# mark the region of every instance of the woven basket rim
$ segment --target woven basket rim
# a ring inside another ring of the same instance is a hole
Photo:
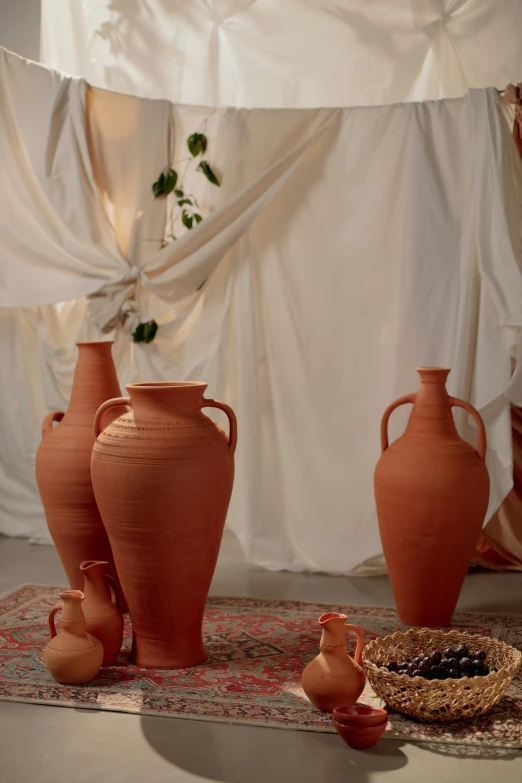
[[[461,688],[465,685],[472,688],[478,686],[486,680],[490,683],[504,681],[507,675],[512,678],[522,663],[522,652],[515,647],[501,640],[476,634],[454,630],[444,630],[423,628],[397,631],[393,634],[377,638],[368,643],[363,650],[363,660],[365,668],[370,668],[378,676],[385,674],[385,679],[393,682],[402,683],[406,687],[415,689],[448,690]],[[384,642],[388,643],[392,640],[396,643],[412,641],[421,641],[427,634],[442,637],[457,637],[462,638],[464,642],[471,639],[477,647],[480,643],[494,644],[512,659],[495,671],[481,677],[438,680],[429,680],[425,678],[409,678],[406,684],[404,676],[377,665],[369,656],[374,649]]]

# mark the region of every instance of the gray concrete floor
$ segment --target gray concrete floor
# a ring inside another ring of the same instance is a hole
[[[359,752],[348,749],[337,736],[192,721],[142,717],[132,715],[0,702],[0,783],[96,783],[100,780],[110,783],[176,783],[188,781],[221,781],[225,783],[310,783],[350,781],[354,783],[434,783],[459,781],[517,783],[522,782],[522,754],[493,750],[479,755],[465,747],[402,743],[383,739],[371,751]],[[387,578],[348,578],[264,571],[245,565],[233,536],[226,535],[212,588],[214,594],[390,606],[393,602]],[[31,546],[24,541],[0,537],[0,593],[22,583],[65,584],[65,578],[54,548]],[[522,613],[522,574],[499,574],[479,572],[468,575],[458,608],[465,611],[493,611]]]

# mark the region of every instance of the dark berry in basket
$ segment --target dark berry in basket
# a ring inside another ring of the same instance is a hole
[[[453,658],[455,658],[455,651],[451,648],[447,648],[444,652],[444,656],[448,659]]]
[[[475,653],[474,653],[473,657],[475,660],[479,660],[484,661],[486,660],[487,655],[485,651],[482,650]]]
[[[397,661],[392,661],[387,664],[387,667],[390,672],[392,672],[397,671],[399,667]]]
[[[412,677],[421,677],[423,676],[422,672],[418,669],[417,669],[413,672]]]
[[[441,653],[437,651],[433,651],[429,656],[430,662],[433,666],[439,665],[442,659],[442,655]]]
[[[472,663],[471,659],[467,657],[464,657],[460,659],[460,666],[463,671],[470,669],[472,667]]]
[[[443,657],[439,665],[445,668],[449,668],[449,660],[447,657]]]
[[[407,668],[409,673],[413,674],[416,671],[417,667],[414,663],[410,663]]]
[[[419,666],[419,669],[423,675],[427,674],[429,672],[430,666],[429,662],[423,660]]]
[[[450,668],[449,673],[450,677],[454,679],[458,679],[462,677],[460,669],[454,668]]]
[[[398,674],[400,675],[404,675],[408,674],[408,670],[404,668],[402,668],[398,670]]]
[[[419,656],[412,658],[412,663],[416,664],[417,666],[421,663],[422,659],[423,658]]]
[[[461,658],[465,657],[469,657],[469,650],[465,644],[462,644],[457,647],[455,651],[456,655],[455,657]]]
[[[433,679],[442,679],[444,675],[445,670],[441,666],[437,665],[435,665],[430,668],[430,677]]]

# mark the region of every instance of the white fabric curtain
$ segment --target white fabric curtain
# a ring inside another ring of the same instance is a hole
[[[311,0],[150,0],[146,2],[101,2],[70,0],[42,0],[42,63],[85,79],[94,85],[153,98],[166,98],[174,102],[197,105],[267,108],[304,108],[374,105],[462,96],[469,88],[498,87],[521,80],[522,64],[520,33],[522,26],[522,4],[516,0]]]
[[[382,411],[392,399],[417,388],[416,365],[451,366],[450,392],[471,402],[484,414],[489,440],[488,466],[492,477],[491,514],[512,487],[509,399],[522,405],[521,361],[511,378],[511,357],[520,354],[522,319],[522,272],[520,258],[520,165],[494,90],[476,90],[459,99],[371,108],[319,110],[204,110],[86,90],[85,82],[65,78],[3,52],[0,61],[0,148],[2,152],[0,231],[2,298],[0,341],[9,366],[2,370],[2,468],[11,486],[1,505],[1,531],[44,537],[43,519],[36,525],[38,502],[31,470],[43,411],[65,406],[74,366],[74,340],[79,335],[116,337],[115,352],[121,383],[141,379],[200,379],[209,382],[210,394],[232,403],[240,422],[236,483],[228,522],[251,562],[267,567],[347,573],[380,551],[371,477],[379,454],[378,432]],[[197,174],[191,183],[206,216],[200,225],[163,249],[158,235],[166,221],[166,202],[153,200],[150,185],[167,161],[181,159],[186,137],[206,120],[212,162],[222,176],[222,188],[215,188]],[[159,320],[158,337],[149,346],[130,344],[128,302],[134,316]],[[472,421],[460,420],[461,433],[473,441]],[[88,133],[84,129],[86,100],[91,100]],[[37,88],[48,100],[27,101]],[[104,173],[99,190],[93,171],[102,167]],[[396,435],[405,421],[398,415],[392,426]]]

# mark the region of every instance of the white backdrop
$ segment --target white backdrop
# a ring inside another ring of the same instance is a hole
[[[283,108],[329,107],[383,104],[460,96],[470,87],[503,87],[522,78],[522,47],[519,40],[522,27],[522,3],[518,0],[275,0],[82,0],[42,0],[42,62],[70,74],[83,77],[96,86],[189,104]]]
[[[510,360],[519,353],[522,318],[522,278],[520,258],[520,191],[522,167],[494,91],[477,90],[458,100],[342,110],[202,110],[93,91],[89,119],[92,159],[86,135],[86,86],[5,53],[0,59],[0,145],[2,160],[0,227],[2,355],[10,358],[0,371],[3,487],[0,523],[6,532],[44,536],[43,518],[36,519],[37,499],[31,465],[39,438],[38,421],[45,411],[66,405],[75,359],[74,342],[79,333],[99,336],[97,329],[118,316],[131,295],[142,318],[156,317],[162,326],[151,346],[132,346],[127,332],[119,326],[114,333],[119,379],[201,379],[209,382],[211,395],[226,399],[236,410],[240,424],[236,482],[229,521],[250,561],[269,567],[347,572],[380,550],[372,490],[372,472],[379,453],[379,422],[389,401],[416,388],[415,365],[451,365],[450,392],[472,402],[483,414],[488,430],[492,512],[510,489],[512,478],[509,398],[522,405],[522,361],[511,379]],[[207,117],[212,161],[224,179],[220,190],[200,179],[204,222],[166,248],[143,243],[165,220],[165,203],[153,200],[150,185],[165,162],[182,157],[185,138]],[[53,303],[98,291],[103,295],[57,308]],[[104,164],[104,175],[99,195],[93,170]],[[461,432],[473,440],[470,421],[460,420]],[[393,423],[398,433],[405,413]]]

